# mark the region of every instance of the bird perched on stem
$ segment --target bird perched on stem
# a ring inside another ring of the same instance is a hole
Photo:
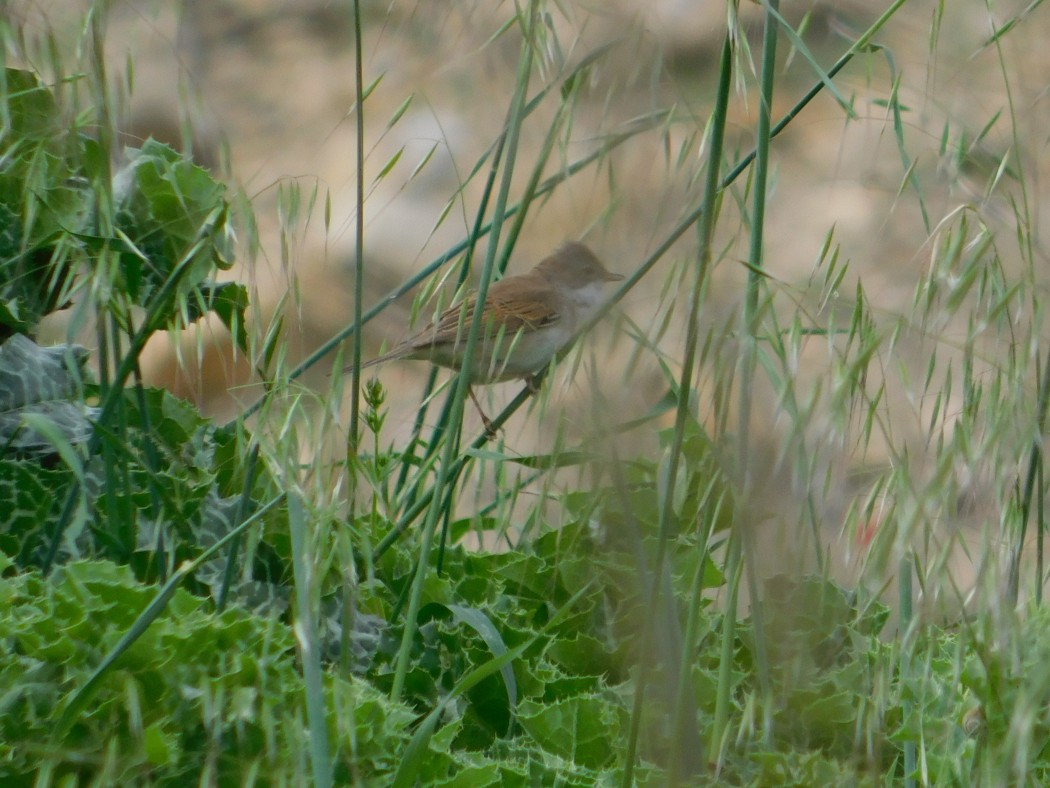
[[[469,371],[469,384],[485,384],[514,379],[529,379],[545,370],[554,356],[574,339],[581,327],[597,312],[603,301],[603,286],[609,282],[621,280],[624,276],[609,272],[589,248],[579,242],[567,242],[527,273],[503,278],[489,286],[481,315],[482,326]],[[402,341],[388,352],[363,364],[362,369],[397,359],[425,360],[455,370],[463,369],[467,335],[477,306],[476,295],[470,295],[462,303],[449,307],[432,323],[416,334]],[[491,426],[470,386],[468,392],[489,431]]]

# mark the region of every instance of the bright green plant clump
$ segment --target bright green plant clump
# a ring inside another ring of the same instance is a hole
[[[123,164],[111,176],[108,152],[69,120],[51,92],[30,72],[7,68],[2,73],[0,200],[0,341],[0,483],[13,503],[0,518],[0,548],[22,565],[48,565],[70,557],[101,555],[134,565],[147,574],[167,574],[188,543],[202,544],[202,531],[220,530],[225,493],[217,466],[225,438],[215,436],[191,408],[162,393],[125,388],[146,340],[159,329],[187,325],[214,310],[242,345],[246,289],[231,283],[216,283],[212,277],[230,265],[229,209],[220,182],[170,148],[152,141],[122,154]],[[77,320],[94,313],[111,352],[100,357],[102,385],[90,385],[82,372],[88,351],[75,346],[40,349],[29,339],[43,317],[59,309],[71,309]],[[150,570],[134,556],[150,553],[160,562]]]
[[[3,127],[0,142],[4,162],[0,177],[0,340],[16,333],[32,334],[42,317],[79,300],[115,317],[125,332],[143,328],[147,334],[214,309],[238,336],[243,329],[244,289],[215,283],[210,277],[231,264],[225,188],[204,171],[167,146],[148,139],[140,149],[126,149],[117,170],[111,173],[108,151],[102,150],[97,140],[71,124],[49,90],[30,72],[8,68],[2,71]],[[147,309],[147,316],[135,327],[131,306]]]
[[[151,600],[155,590],[136,581],[130,571],[110,563],[79,561],[66,564],[46,579],[30,572],[0,579],[0,639],[7,655],[0,663],[0,693],[5,699],[0,716],[0,780],[6,785],[30,784],[36,779],[116,785],[145,784],[176,785],[203,780],[220,784],[301,784],[309,781],[301,766],[308,735],[303,723],[302,685],[289,628],[275,618],[259,618],[234,609],[219,615],[200,599],[180,590],[165,611],[97,686],[90,707],[64,736],[55,737],[55,723],[71,688],[84,684],[98,660],[112,647]],[[348,681],[330,674],[325,691],[335,700],[326,723],[346,763],[366,778],[390,771],[406,741],[412,713],[390,702],[364,682]],[[345,766],[338,773],[345,782],[351,775]]]

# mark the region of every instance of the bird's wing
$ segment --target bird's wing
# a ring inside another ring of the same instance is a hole
[[[561,300],[552,296],[550,285],[543,281],[533,282],[521,277],[514,288],[509,291],[494,285],[487,300],[492,320],[496,326],[503,326],[508,334],[516,333],[520,330],[532,331],[552,325],[561,319],[561,315],[557,307]]]
[[[510,336],[522,330],[531,331],[550,326],[562,318],[556,307],[557,299],[551,297],[550,286],[543,280],[533,282],[524,277],[517,277],[512,287],[502,286],[510,280],[502,280],[492,285],[488,291],[482,329],[483,333],[501,331]],[[471,294],[465,302],[451,307],[444,311],[435,323],[413,338],[411,344],[417,348],[456,341],[460,331],[461,319],[463,328],[462,340],[473,319],[477,295]]]
[[[434,323],[414,338],[414,345],[419,346],[427,346],[455,341],[457,337],[461,320],[464,327],[464,336],[472,321],[476,302],[475,294],[471,294],[461,303],[450,307],[443,312]]]

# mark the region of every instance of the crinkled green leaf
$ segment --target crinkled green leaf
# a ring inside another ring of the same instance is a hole
[[[613,657],[606,645],[594,637],[583,632],[578,632],[573,638],[559,638],[553,641],[547,650],[547,656],[567,672],[580,675],[609,676],[616,670]]]
[[[138,150],[128,149],[126,163],[114,178],[114,196],[117,203],[117,230],[126,243],[121,255],[122,287],[135,303],[145,306],[184,262],[190,265],[182,272],[173,303],[158,306],[166,311],[163,319],[171,321],[181,312],[191,322],[200,316],[202,306],[209,308],[222,299],[225,311],[232,317],[241,298],[215,295],[217,286],[207,281],[216,269],[228,269],[231,265],[232,241],[226,224],[228,212],[224,187],[206,171],[170,147],[151,139]]]
[[[621,731],[626,722],[626,709],[605,697],[594,695],[581,695],[543,704],[527,699],[519,705],[519,722],[532,737],[546,749],[579,764],[593,768],[603,767],[613,757]]]
[[[115,643],[127,625],[151,601],[155,589],[139,584],[127,569],[103,562],[76,562],[64,565],[48,580],[32,573],[0,578],[0,639],[9,658],[0,661],[0,783],[22,784],[49,769],[53,775],[80,775],[81,780],[101,775],[102,761],[82,758],[83,747],[110,747],[106,773],[119,784],[178,783],[214,755],[214,741],[222,740],[222,756],[212,762],[217,783],[243,785],[262,761],[267,779],[281,784],[302,784],[299,758],[308,742],[302,705],[302,683],[290,628],[276,619],[255,617],[234,609],[217,616],[184,591],[176,592],[168,607],[103,680],[92,702],[63,745],[52,740],[54,723],[69,690],[84,682],[101,654]],[[335,783],[350,784],[352,772],[367,784],[388,784],[408,736],[411,711],[389,701],[359,678],[352,683],[328,675],[324,692],[331,701],[326,722],[338,749]]]
[[[6,454],[36,456],[52,454],[57,450],[53,440],[25,422],[30,414],[36,424],[46,420],[69,445],[84,443],[92,434],[92,421],[99,409],[86,405],[80,397],[81,386],[80,371],[87,359],[88,351],[83,347],[62,345],[43,349],[25,336],[16,334],[0,345],[0,445]]]

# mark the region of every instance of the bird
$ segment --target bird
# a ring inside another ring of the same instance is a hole
[[[492,432],[491,425],[473,392],[472,386],[516,379],[527,379],[531,389],[535,390],[535,376],[544,371],[557,353],[567,346],[603,303],[604,284],[624,279],[622,275],[610,272],[587,246],[578,242],[566,242],[527,273],[503,277],[489,286],[482,311],[480,333],[468,373],[468,393],[481,415],[487,431]],[[362,369],[395,360],[426,360],[437,365],[457,370],[463,369],[467,335],[477,307],[477,293],[472,293],[461,303],[447,308],[427,327],[400,342],[389,351],[362,364]]]

